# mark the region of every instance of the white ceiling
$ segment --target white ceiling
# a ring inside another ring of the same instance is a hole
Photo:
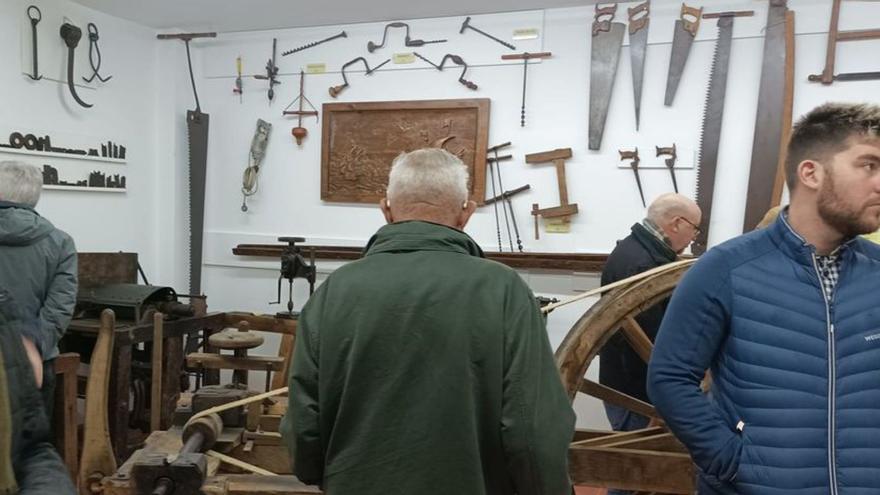
[[[596,0],[349,0],[343,2],[333,1],[273,0],[72,0],[78,3],[113,16],[130,20],[139,24],[161,29],[180,28],[188,31],[203,30],[225,32],[342,24],[451,16],[575,6],[595,3]]]

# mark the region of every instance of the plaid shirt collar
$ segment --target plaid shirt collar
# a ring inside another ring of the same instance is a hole
[[[823,289],[823,293],[829,301],[832,299],[834,291],[838,282],[840,274],[841,256],[841,248],[849,243],[846,242],[827,255],[819,255],[814,253],[814,257],[816,261],[816,267]],[[784,224],[791,232],[805,243],[807,242],[793,229],[788,221],[788,207],[786,206],[781,213]]]

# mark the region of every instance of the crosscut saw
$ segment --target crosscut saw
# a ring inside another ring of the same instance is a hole
[[[702,212],[702,216],[698,234],[691,247],[693,255],[701,255],[706,251],[709,231],[722,122],[727,80],[732,41],[733,25],[735,17],[753,16],[753,10],[704,14],[703,19],[717,18],[718,32],[704,111],[697,176],[696,201]]]
[[[787,65],[793,64],[793,60],[788,60],[786,56],[786,21],[787,9],[786,0],[770,0],[764,44],[764,51],[758,99],[758,105],[749,176],[743,232],[747,232],[755,228],[771,205],[782,144]]]
[[[680,19],[675,24],[671,57],[668,71],[664,105],[671,106],[675,97],[680,80],[699,26],[702,13],[702,7],[698,9],[682,4]],[[689,17],[695,19],[690,21]]]
[[[639,130],[641,100],[648,35],[650,8],[650,0],[628,9],[628,25],[630,48],[630,53],[632,73],[634,97],[636,130]]]
[[[617,4],[599,8],[598,3],[595,8],[595,14],[592,26],[589,123],[588,147],[591,150],[598,150],[600,147],[618,63],[625,30],[625,24],[612,22],[617,9]]]
[[[176,39],[184,41],[186,49],[188,68],[191,80],[196,106],[196,110],[188,110],[186,116],[188,133],[189,163],[189,217],[190,237],[189,256],[190,294],[201,295],[201,277],[204,219],[207,160],[208,145],[209,115],[201,111],[192,68],[189,43],[192,39],[201,38],[215,38],[217,33],[185,33],[183,34],[157,34],[158,39]]]

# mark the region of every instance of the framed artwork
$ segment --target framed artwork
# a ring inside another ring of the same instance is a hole
[[[459,157],[469,169],[471,180],[469,186],[471,199],[481,205],[485,199],[486,165],[490,99],[465,99],[379,102],[329,103],[323,105],[321,200],[333,202],[376,203],[385,195],[388,176],[392,162],[400,153],[428,147],[441,147]]]

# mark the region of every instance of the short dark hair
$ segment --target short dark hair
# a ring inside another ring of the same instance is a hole
[[[786,182],[790,192],[794,190],[798,181],[798,165],[805,160],[824,161],[846,148],[848,139],[857,135],[877,135],[880,128],[880,106],[868,104],[834,103],[826,103],[812,110],[804,116],[794,125],[788,145],[785,166]]]

